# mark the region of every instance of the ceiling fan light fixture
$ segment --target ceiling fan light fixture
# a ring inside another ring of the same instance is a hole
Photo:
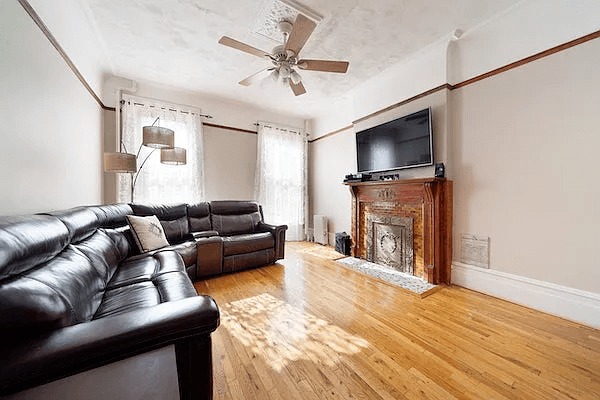
[[[297,85],[302,79],[301,75],[295,70],[292,70],[290,76],[290,78],[294,85]]]
[[[282,65],[280,68],[279,72],[281,76],[283,79],[290,78],[291,74],[291,69],[290,67],[286,65]]]
[[[277,82],[280,74],[278,69],[274,69],[271,73],[270,76],[274,82]]]

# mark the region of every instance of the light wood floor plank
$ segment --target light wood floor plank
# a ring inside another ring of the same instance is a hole
[[[463,288],[449,286],[421,299],[376,278],[358,273],[334,261],[339,256],[329,247],[308,243],[286,243],[286,258],[273,265],[196,282],[197,293],[213,295],[221,310],[221,326],[213,333],[214,399],[304,400],[323,399],[355,400],[360,399],[600,399],[600,331],[585,326]]]

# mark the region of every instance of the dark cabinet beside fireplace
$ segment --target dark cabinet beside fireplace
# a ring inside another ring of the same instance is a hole
[[[452,257],[452,181],[442,178],[427,178],[387,181],[353,182],[346,183],[352,192],[352,255],[363,259],[377,261],[380,257],[391,267],[408,272],[431,283],[450,283],[450,272]],[[390,260],[395,254],[398,260]]]

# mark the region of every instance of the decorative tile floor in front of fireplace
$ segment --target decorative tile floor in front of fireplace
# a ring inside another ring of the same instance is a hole
[[[368,261],[353,257],[346,257],[335,261],[355,270],[370,275],[407,290],[420,297],[424,297],[434,292],[439,286],[432,284],[412,275],[398,271],[389,267],[373,263]]]

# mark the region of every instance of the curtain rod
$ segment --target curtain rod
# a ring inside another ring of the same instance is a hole
[[[268,123],[262,122],[258,121],[260,122],[253,123],[254,126],[259,126],[261,125],[270,128],[288,132],[292,132],[301,134],[306,132],[304,132],[303,133],[303,129],[291,127],[283,127],[273,126]]]
[[[181,112],[179,113],[185,114],[198,115],[199,117],[203,117],[208,119],[212,119],[213,117],[214,116],[208,114],[204,114],[188,111],[183,111],[171,108],[161,107],[160,108],[160,109],[165,110],[176,112]],[[147,105],[143,103],[139,103],[134,101],[133,105],[141,106],[145,106]],[[125,104],[126,100],[121,100],[120,104],[122,105]],[[156,106],[152,105],[148,105],[148,107],[152,108],[156,108]]]

